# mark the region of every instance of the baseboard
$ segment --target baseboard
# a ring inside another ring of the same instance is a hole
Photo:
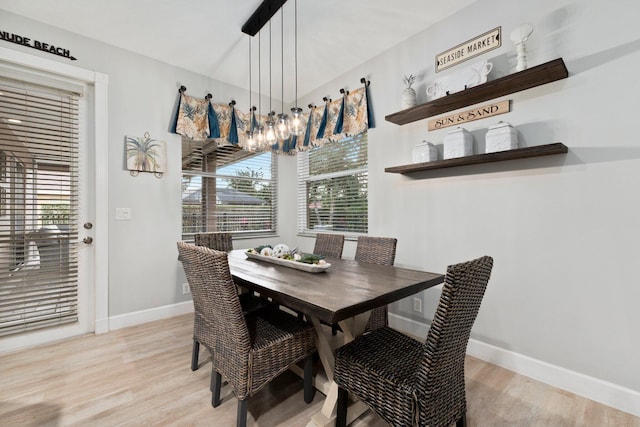
[[[109,318],[109,330],[114,330],[145,323],[152,321],[159,320],[193,312],[193,301],[187,301],[171,305],[168,305],[140,311],[113,316]]]
[[[586,398],[590,399],[635,416],[640,416],[640,392],[625,387],[564,368],[470,338],[467,348],[467,354],[474,357],[513,371],[517,373]],[[400,316],[389,313],[390,326],[416,337],[426,337],[429,325]]]
[[[109,331],[109,320],[108,318],[104,318],[102,319],[96,319],[95,323],[94,332],[96,335],[105,333]]]

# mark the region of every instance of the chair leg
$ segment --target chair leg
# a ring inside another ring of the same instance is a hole
[[[332,327],[332,336],[336,336],[337,334],[338,328],[336,324],[333,324]]]
[[[210,387],[212,392],[212,406],[215,407],[219,406],[221,402],[220,398],[222,378],[220,373],[219,373],[212,368],[211,383]]]
[[[464,412],[460,418],[456,421],[456,427],[467,427],[466,416],[466,412]]]
[[[246,427],[247,421],[247,405],[248,399],[243,399],[245,400],[238,400],[237,413],[237,427]]]
[[[314,398],[315,394],[315,389],[313,385],[313,356],[306,357],[304,368],[304,401],[308,404],[312,402]]]
[[[337,427],[346,427],[346,423],[348,402],[348,394],[347,390],[342,388],[343,387],[338,387],[337,410],[336,420],[335,425]]]
[[[194,337],[193,342],[192,357],[191,366],[191,370],[194,371],[198,369],[199,349],[200,344],[199,343]]]

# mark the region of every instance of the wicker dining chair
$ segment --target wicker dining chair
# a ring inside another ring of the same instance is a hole
[[[233,242],[231,233],[223,232],[204,232],[200,233],[196,233],[194,236],[194,242],[196,246],[204,246],[215,250],[227,252],[233,250]]]
[[[342,256],[344,245],[344,235],[338,234],[317,233],[313,253],[319,255],[329,258],[342,258]],[[337,335],[337,331],[341,329],[338,324],[331,324],[333,335]],[[328,325],[328,323],[322,322]]]
[[[357,261],[389,266],[393,266],[395,259],[397,242],[397,238],[359,236],[354,259]],[[384,306],[373,309],[365,329],[368,331],[383,327],[388,325],[388,307]]]
[[[227,252],[233,250],[232,234],[223,232],[207,232],[203,233],[195,233],[194,238],[195,246],[204,246],[216,250]],[[194,327],[191,366],[193,372],[199,368],[199,356],[201,339],[206,339],[208,329],[201,310],[194,298]],[[259,310],[266,308],[269,304],[268,300],[247,292],[239,295],[240,301],[243,313],[247,314]],[[184,264],[184,261],[180,255],[179,258]]]
[[[465,355],[471,329],[477,316],[494,262],[491,257],[485,256],[475,260],[448,267],[438,307],[425,342],[418,341],[388,327],[378,329],[336,349],[334,379],[339,386],[336,426],[345,426],[348,392],[352,393],[392,426],[450,426],[454,423],[459,427],[466,426],[466,405],[464,367]]]
[[[337,234],[317,233],[313,253],[330,258],[341,258],[344,245],[344,235]]]
[[[211,385],[213,407],[220,406],[220,392],[223,377],[227,380],[238,402],[237,426],[245,426],[247,419],[247,401],[273,379],[299,361],[304,360],[304,401],[310,403],[313,399],[315,391],[312,384],[312,355],[316,352],[315,333],[312,325],[280,310],[275,309],[258,311],[248,315],[243,315],[238,294],[230,272],[227,253],[178,241],[178,250],[184,260],[184,268],[192,286],[193,297],[202,311],[207,327],[206,336],[202,337],[201,343],[211,352],[212,366]]]

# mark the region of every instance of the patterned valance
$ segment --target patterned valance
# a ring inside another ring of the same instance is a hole
[[[320,107],[311,106],[308,112],[302,116],[307,129],[302,135],[293,136],[286,140],[281,140],[271,146],[258,149],[262,151],[273,151],[279,153],[291,154],[361,133],[374,126],[373,116],[369,100],[368,81],[365,86],[350,92],[344,90],[341,98],[334,100],[326,99],[324,105]],[[219,146],[234,145],[248,150],[256,148],[247,146],[246,135],[252,120],[255,128],[259,122],[264,123],[269,117],[256,115],[254,111],[241,112],[237,109],[234,101],[228,104],[215,103],[210,95],[203,99],[195,98],[184,94],[185,89],[181,88],[178,106],[172,126],[171,131],[193,140],[214,140]]]

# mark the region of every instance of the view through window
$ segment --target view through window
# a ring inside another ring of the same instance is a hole
[[[345,138],[338,142],[329,143],[298,154],[298,216],[299,220],[298,227],[299,232],[323,232],[327,231],[361,233],[368,233],[368,185],[367,132],[357,136]]]
[[[192,241],[195,233],[204,232],[231,232],[237,235],[256,235],[275,232],[276,222],[276,168],[271,153],[254,153],[231,146],[217,147],[215,143],[210,141],[196,141],[182,140],[182,236],[185,241]]]

